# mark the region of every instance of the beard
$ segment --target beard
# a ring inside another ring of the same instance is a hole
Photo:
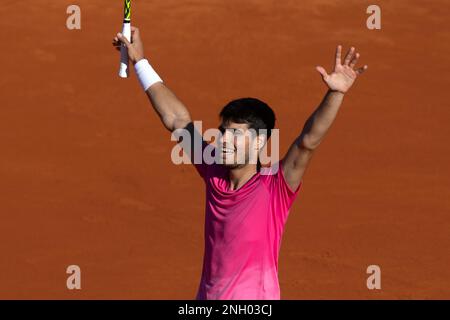
[[[236,152],[234,153],[229,155],[223,154],[222,155],[221,161],[224,166],[231,169],[241,168],[247,165],[249,163],[248,159],[249,160],[247,156],[243,160],[241,157],[240,161],[238,161]]]
[[[233,163],[229,164],[225,163],[223,163],[223,167],[224,166],[229,169],[236,169],[245,167],[248,163],[241,164]]]

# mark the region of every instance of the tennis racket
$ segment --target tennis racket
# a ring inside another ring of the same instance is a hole
[[[131,0],[124,0],[124,16],[122,32],[123,36],[127,38],[127,40],[131,42]],[[129,64],[128,51],[125,45],[122,43],[121,49],[121,53],[119,73],[119,77],[124,78],[129,78]]]

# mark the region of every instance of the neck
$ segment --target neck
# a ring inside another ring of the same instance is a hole
[[[253,175],[257,173],[257,165],[255,164],[248,164],[244,166],[243,167],[233,168],[229,170],[230,189],[233,190],[239,189],[242,186],[249,180],[253,177]]]

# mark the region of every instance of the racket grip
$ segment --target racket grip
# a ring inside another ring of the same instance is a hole
[[[119,77],[124,78],[128,78],[129,76],[129,65],[128,50],[126,46],[122,44],[120,54],[121,52],[120,64],[119,73]],[[122,33],[127,40],[131,42],[131,23],[129,22],[124,22],[123,25]]]

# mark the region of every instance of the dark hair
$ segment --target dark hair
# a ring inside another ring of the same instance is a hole
[[[248,124],[249,128],[254,129],[258,132],[261,129],[267,129],[267,137],[271,137],[271,132],[275,124],[275,115],[272,109],[267,104],[256,98],[240,98],[242,99],[237,99],[230,102],[223,108],[219,115],[224,123],[231,121],[237,123],[244,123]]]

